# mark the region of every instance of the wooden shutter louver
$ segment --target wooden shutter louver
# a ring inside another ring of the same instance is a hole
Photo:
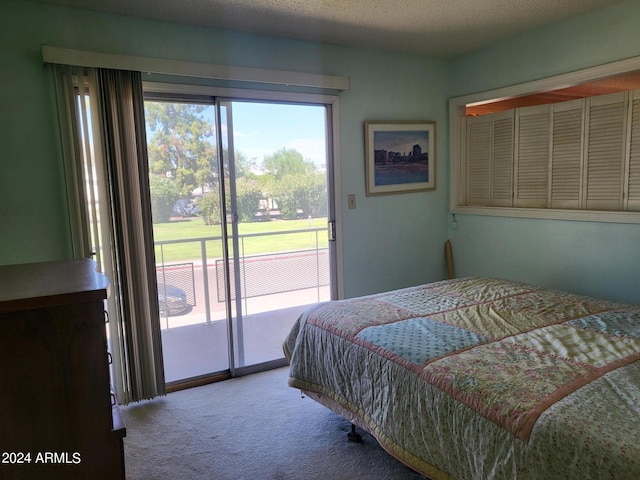
[[[628,179],[627,187],[628,191],[627,196],[627,210],[640,210],[640,89],[633,93],[634,98],[632,103],[630,141],[629,156]]]
[[[550,127],[549,110],[547,105],[517,109],[518,119],[516,157],[516,207],[522,207],[543,208],[547,206],[548,188],[549,148]]]
[[[585,208],[593,210],[619,210],[622,206],[622,178],[624,170],[625,140],[626,93],[591,97],[588,101],[588,137],[586,161],[586,199]]]
[[[493,142],[493,162],[492,169],[491,206],[513,206],[513,166],[514,144],[513,140],[514,136],[514,120],[513,111],[493,115]]]
[[[553,124],[551,146],[550,203],[550,208],[557,208],[580,209],[582,185],[581,179],[583,151],[583,119],[584,99],[560,103],[552,106]]]
[[[533,106],[466,118],[466,161],[464,165],[466,205],[480,207],[513,207],[537,209],[640,212],[640,89],[591,97],[546,105]],[[571,218],[580,218],[577,213],[570,213]]]
[[[490,202],[490,196],[491,148],[491,120],[490,116],[484,116],[480,117],[472,117],[467,119],[467,183],[466,187],[467,193],[467,204],[477,206],[488,206]]]

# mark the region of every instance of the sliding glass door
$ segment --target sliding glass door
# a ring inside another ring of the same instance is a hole
[[[159,297],[161,309],[163,347],[166,379],[169,384],[205,380],[216,375],[234,375],[284,364],[281,344],[299,314],[309,305],[332,298],[333,273],[331,247],[327,233],[327,223],[331,221],[327,146],[330,109],[324,105],[226,100],[209,97],[178,97],[148,96],[145,104]]]
[[[218,157],[218,141],[216,137],[216,106],[212,102],[204,103],[158,99],[145,101],[152,210],[165,374],[168,383],[229,370],[228,329],[225,306],[210,295],[216,284],[215,261],[224,256],[223,227],[220,221],[220,200],[218,189],[222,177]]]
[[[227,135],[223,140],[222,156],[228,155],[229,188],[225,190],[228,222],[231,231],[228,238],[232,345],[234,367],[241,368],[276,361],[282,357],[282,341],[301,312],[311,304],[330,299],[330,258],[327,232],[328,198],[326,163],[326,107],[318,106],[231,101],[220,102],[222,132]]]

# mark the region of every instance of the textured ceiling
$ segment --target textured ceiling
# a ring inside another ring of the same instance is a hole
[[[43,2],[143,17],[199,26],[209,26],[326,43],[430,55],[438,57],[449,57],[473,51],[505,38],[537,27],[596,10],[620,2],[620,0],[39,0]]]

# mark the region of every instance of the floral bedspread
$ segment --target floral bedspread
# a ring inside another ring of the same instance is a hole
[[[301,316],[285,342],[284,350],[291,364],[289,385],[325,395],[365,423],[384,448],[411,467],[434,478],[640,478],[640,307],[608,302],[524,284],[493,279],[467,278],[419,286],[381,294],[317,305]]]

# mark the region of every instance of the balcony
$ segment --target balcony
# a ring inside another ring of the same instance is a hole
[[[234,340],[233,355],[236,368],[282,359],[282,342],[300,313],[310,305],[330,299],[329,253],[327,247],[321,244],[320,237],[326,243],[326,228],[309,228],[289,231],[242,235],[238,237],[239,258],[228,266],[233,280],[228,288],[225,282],[225,266],[222,258],[221,237],[212,237],[156,242],[156,263],[160,302],[168,304],[161,308],[161,328],[166,381],[169,383],[229,369],[229,333],[227,314],[228,307],[233,317],[231,336]],[[253,254],[245,254],[249,242],[260,242],[261,237],[278,235],[278,243],[286,247],[295,236],[308,236],[310,248]],[[193,252],[196,245],[200,258],[176,260],[176,253],[187,248]],[[230,308],[225,302],[230,299]],[[236,291],[242,292],[238,298]]]

